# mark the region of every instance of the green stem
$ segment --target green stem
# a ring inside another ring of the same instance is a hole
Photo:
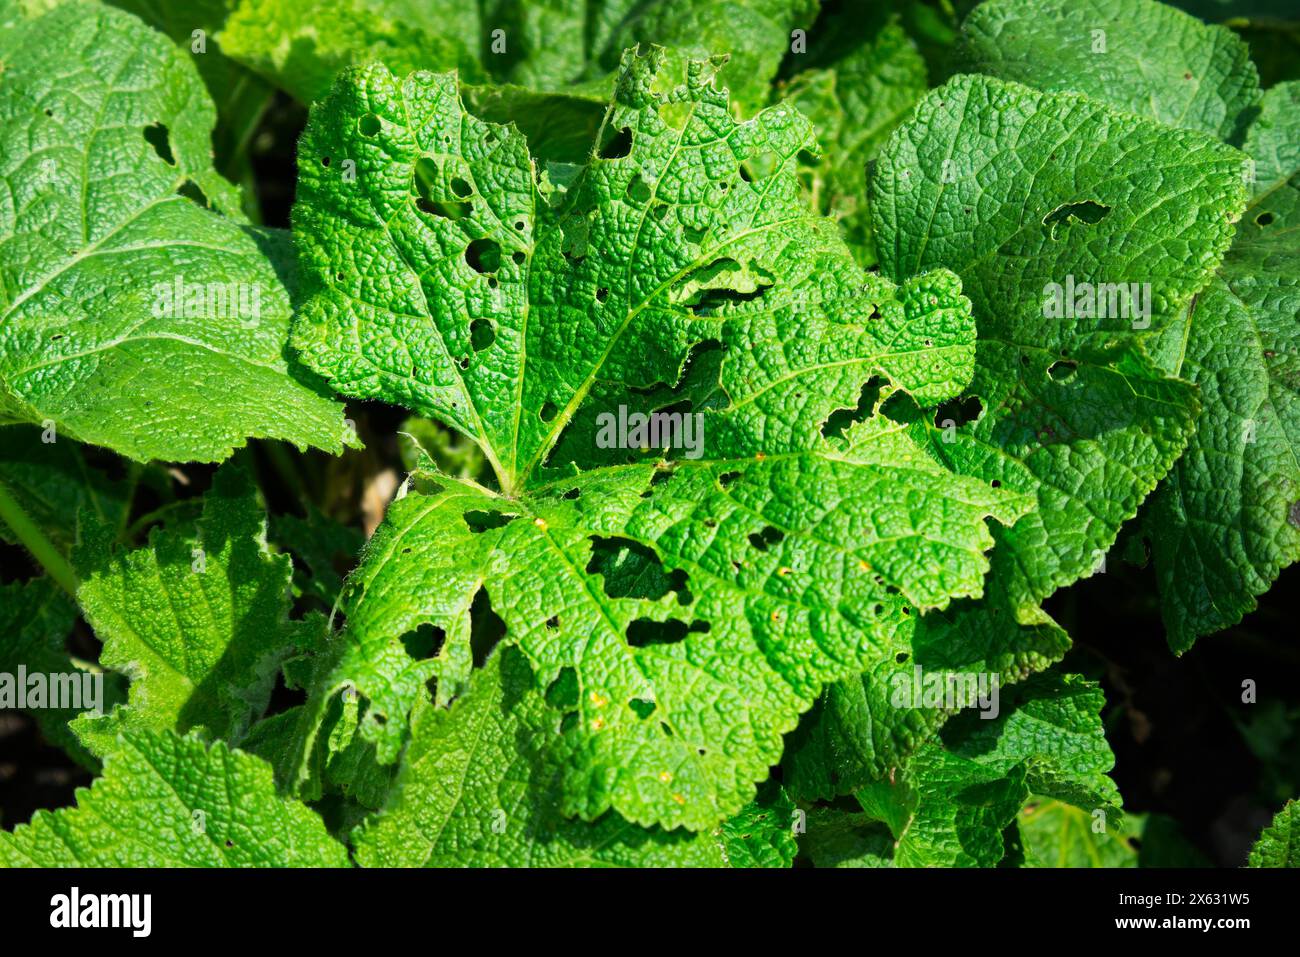
[[[7,487],[0,481],[0,519],[11,529],[18,540],[32,555],[56,583],[75,599],[78,588],[78,580],[69,562],[31,520]]]

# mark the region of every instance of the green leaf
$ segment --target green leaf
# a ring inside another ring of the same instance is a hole
[[[961,275],[979,326],[976,375],[969,391],[980,411],[970,423],[942,409],[935,426],[917,422],[935,455],[951,467],[1035,496],[1039,505],[1009,530],[998,530],[993,575],[1004,576],[1014,607],[1027,607],[1096,568],[1119,530],[1180,454],[1192,431],[1197,401],[1190,385],[1165,376],[1145,353],[1153,337],[1170,324],[1218,265],[1244,204],[1242,154],[1200,133],[1164,127],[1073,94],[1043,93],[987,77],[961,75],[927,96],[881,156],[872,184],[872,207],[883,270],[895,278],[943,265]],[[1104,309],[1090,309],[1077,287],[1071,297],[1075,319],[1055,310],[1071,283],[1136,284],[1133,299],[1103,290]]]
[[[864,813],[815,807],[809,815],[804,848],[818,866],[994,866],[1005,856],[1004,832],[1020,812],[1022,823],[1036,815],[1038,806],[1055,798],[1082,809],[1085,816],[1101,809],[1103,824],[1120,827],[1120,796],[1108,773],[1114,762],[1099,715],[1104,702],[1099,687],[1077,676],[1051,673],[1033,677],[1008,689],[999,689],[980,701],[980,712],[964,710],[944,726],[941,738],[920,747],[903,768],[859,785],[853,761],[832,752],[829,766],[840,774],[831,783],[856,788],[855,796]],[[869,714],[841,716],[839,721],[824,721],[825,728],[850,733],[850,754],[853,731],[887,721]],[[808,766],[819,755],[807,748],[795,766],[804,776],[815,775]],[[905,702],[893,701],[895,711]]]
[[[0,98],[0,157],[14,202],[0,210],[6,237],[0,245],[0,420],[56,424],[59,434],[110,447],[134,459],[217,460],[250,436],[271,436],[339,452],[345,433],[340,409],[284,354],[291,310],[288,293],[265,250],[286,243],[284,236],[252,229],[216,212],[237,212],[237,195],[211,168],[213,110],[192,64],[169,40],[119,10],[71,3],[13,29]],[[188,302],[176,309],[178,282]],[[214,209],[187,197],[200,194]]]
[[[411,738],[393,792],[380,815],[362,827],[355,836],[358,862],[364,866],[486,866],[490,867],[653,866],[722,866],[727,863],[721,835],[641,828],[611,813],[592,823],[566,819],[559,811],[559,789],[563,771],[563,754],[547,749],[547,740],[557,735],[561,714],[548,706],[523,655],[506,647],[476,671],[468,693],[447,710],[435,709],[423,696],[413,710]],[[749,860],[748,844],[737,841]]]
[[[1049,667],[1067,652],[1070,642],[1064,631],[1038,607],[1018,610],[1012,606],[999,577],[988,578],[984,599],[956,601],[947,611],[928,614],[919,621],[909,652],[862,675],[830,686],[790,738],[783,760],[786,784],[799,801],[825,800],[857,790],[903,764],[908,756],[925,743],[953,712],[953,707],[897,707],[892,703],[894,687],[911,687],[916,667],[922,668],[922,679],[943,683],[995,673],[1003,687]]]
[[[867,868],[892,867],[895,841],[887,826],[864,813],[829,807],[818,807],[808,810],[805,834],[801,841],[802,849],[814,866],[821,868]]]
[[[1244,43],[1226,28],[1208,26],[1160,4],[1107,2],[1087,8],[1053,2],[1012,5],[996,1],[978,7],[965,26],[968,54],[976,68],[1048,89],[1070,89],[1170,124],[1201,130],[1244,146],[1254,161],[1253,198],[1242,221],[1240,235],[1214,278],[1154,347],[1168,371],[1197,384],[1204,407],[1187,450],[1154,497],[1147,516],[1170,647],[1182,654],[1198,637],[1238,623],[1284,567],[1300,557],[1300,518],[1293,517],[1293,503],[1300,501],[1300,467],[1296,466],[1297,396],[1290,383],[1296,342],[1296,258],[1286,238],[1297,222],[1300,140],[1295,121],[1299,84],[1285,84],[1267,92],[1258,119],[1246,130],[1260,104],[1257,79]],[[1092,28],[1106,31],[1106,53],[1093,51]]]
[[[83,662],[73,662],[66,645],[76,618],[76,608],[66,594],[47,576],[27,582],[12,582],[0,586],[0,660],[0,672],[14,682],[12,689],[16,696],[21,667],[27,675],[44,674],[53,686],[54,676],[77,676],[76,690],[61,677],[57,679],[81,706],[62,708],[49,707],[51,700],[29,710],[47,739],[65,750],[81,764],[94,769],[98,762],[83,748],[68,723],[91,707],[108,708],[121,697],[121,689],[107,676],[101,687],[103,698],[98,701],[89,700],[95,693],[94,686],[82,681],[82,674],[94,674],[98,669]],[[16,707],[17,701],[5,701],[0,693],[0,708]]]
[[[75,727],[91,749],[103,754],[121,727],[187,732],[199,728],[207,735],[237,743],[252,721],[265,709],[281,661],[294,650],[311,649],[323,640],[324,620],[318,615],[300,621],[288,619],[291,566],[289,556],[270,554],[265,542],[265,518],[247,473],[230,465],[217,472],[196,528],[154,528],[144,548],[124,552],[88,545],[81,561],[87,566],[77,599],[103,645],[101,664],[131,677],[128,707],[100,718],[81,718]]]
[[[276,795],[270,770],[262,761],[216,742],[210,748],[197,738],[137,731],[124,732],[105,762],[103,777],[77,794],[77,806],[55,812],[37,811],[30,823],[0,834],[0,867],[231,867],[348,866],[347,850],[329,837],[320,819],[302,804]]]
[[[881,780],[856,794],[869,816],[886,824],[895,838],[893,867],[992,867],[1004,856],[1003,832],[1029,795],[1023,763],[1004,770],[972,761],[929,744],[914,755],[903,773],[895,781]]]
[[[989,767],[1009,771],[1016,763],[1025,762],[1027,786],[1037,795],[1061,799],[1090,812],[1100,807],[1118,823],[1121,800],[1117,787],[1108,774],[1115,760],[1106,740],[1100,712],[1106,702],[1099,686],[1078,676],[1053,672],[1033,677],[1001,694],[998,714],[990,719],[968,711],[944,727],[942,734],[945,745],[950,751]]]
[[[817,0],[569,0],[540,4],[524,0],[490,0],[476,5],[450,0],[418,4],[397,0],[305,0],[239,0],[220,37],[224,51],[308,104],[323,97],[340,69],[378,60],[399,76],[417,69],[440,71],[458,69],[463,80],[470,84],[491,83],[509,103],[496,103],[534,124],[528,135],[550,133],[522,112],[528,99],[548,110],[557,108],[565,115],[588,92],[608,96],[610,73],[618,68],[623,49],[640,43],[657,43],[673,49],[674,68],[684,70],[689,59],[727,53],[730,59],[720,70],[720,86],[730,87],[735,102],[748,114],[762,107],[770,98],[770,85],[791,45],[791,28],[809,28],[817,10]],[[553,155],[539,140],[534,149]]]
[[[1085,94],[1127,112],[1147,116],[1169,126],[1198,130],[1239,145],[1260,97],[1258,76],[1245,43],[1227,27],[1207,25],[1181,11],[1152,0],[990,0],[975,8],[963,25],[959,53],[967,68],[1051,92],[1070,91]]]
[[[894,129],[907,117],[927,88],[926,66],[915,44],[896,22],[890,22],[830,65],[801,73],[781,92],[813,122],[822,151],[819,159],[809,164],[810,192],[815,208],[836,218],[857,260],[866,267],[876,262],[865,190],[867,168]]]
[[[103,470],[88,463],[84,449],[76,443],[47,431],[44,436],[55,441],[45,441],[41,428],[25,427],[5,427],[0,435],[0,481],[27,515],[63,554],[69,554],[76,540],[78,516],[85,510],[99,524],[120,532],[124,530],[133,481],[114,479]],[[0,520],[0,539],[16,543],[11,530]]]
[[[270,536],[275,543],[289,551],[297,560],[294,564],[294,586],[297,594],[314,597],[327,609],[332,608],[343,586],[343,575],[354,566],[364,542],[362,531],[332,520],[308,502],[305,519],[289,514],[271,516]]]
[[[780,784],[772,779],[760,786],[757,798],[733,817],[724,822],[719,832],[725,855],[731,867],[790,867],[798,851],[794,830],[798,812],[796,806]]]
[[[1260,117],[1247,136],[1247,148],[1256,162],[1256,192],[1244,216],[1240,234],[1213,280],[1201,291],[1179,325],[1166,334],[1163,352],[1167,368],[1198,385],[1204,409],[1189,447],[1153,499],[1147,519],[1169,646],[1180,655],[1199,637],[1234,625],[1256,607],[1256,598],[1270,587],[1282,569],[1300,559],[1300,277],[1300,259],[1295,240],[1300,220],[1300,83],[1289,83],[1268,91]]]
[[[1278,813],[1269,827],[1265,828],[1250,852],[1249,866],[1257,868],[1291,868],[1300,867],[1300,802],[1291,799]]]
[[[872,782],[856,793],[868,815],[887,824],[899,842],[893,858],[897,866],[993,866],[1005,853],[1003,833],[1031,795],[1059,798],[1090,813],[1100,808],[1104,822],[1119,826],[1119,792],[1107,774],[1114,762],[1099,715],[1104,702],[1099,687],[1076,676],[1051,673],[1034,677],[981,702],[981,712],[966,711],[943,727],[942,746],[926,745],[910,759],[900,773]]]
[[[1105,817],[1098,817],[1094,812],[1064,801],[1036,797],[1029,802],[1019,815],[1017,822],[1026,867],[1071,868],[1118,868],[1137,867],[1139,852],[1134,839],[1140,837],[1138,818],[1128,817],[1115,826]]]
[[[294,214],[309,295],[294,335],[308,361],[345,393],[404,404],[475,439],[493,466],[500,490],[425,474],[390,509],[344,602],[348,628],[332,673],[320,676],[303,717],[298,785],[314,795],[321,726],[333,695],[355,688],[367,706],[358,731],[383,765],[398,757],[406,715],[428,678],[464,682],[475,606],[488,602],[545,686],[571,680],[576,690],[566,725],[565,812],[593,820],[612,807],[637,823],[709,829],[740,809],[781,752],[781,738],[826,683],[894,662],[926,612],[981,593],[990,517],[1012,524],[1030,500],[944,470],[868,401],[870,379],[881,379],[878,401],[904,390],[924,404],[954,396],[969,377],[973,336],[966,302],[951,274],[938,272],[897,285],[859,271],[831,225],[812,214],[799,193],[794,157],[812,140],[806,120],[785,104],[738,123],[704,63],[693,64],[686,85],[671,86],[655,53],[628,56],[604,126],[609,142],[558,196],[535,184],[522,136],[463,113],[453,77],[415,74],[400,83],[379,65],[346,73],[314,112],[301,148],[306,161]],[[675,390],[692,356],[715,348],[725,356],[691,394],[723,397],[698,412],[701,444],[671,451],[646,437],[642,453],[601,440],[600,411],[613,418],[629,392]],[[629,593],[605,567],[622,550],[653,566],[656,589]],[[413,657],[403,638],[428,625],[444,640],[436,657]],[[356,182],[337,176],[337,158],[356,157]],[[829,426],[836,410],[853,412],[837,431]]]
[[[703,59],[716,54],[727,54],[729,59],[719,72],[719,86],[728,87],[733,102],[747,115],[769,102],[771,81],[791,47],[791,29],[810,30],[818,9],[818,0],[660,0],[638,6],[609,37],[602,62],[606,71],[617,66],[619,52],[638,43],[656,43],[679,52],[683,58]],[[608,4],[614,8],[630,6],[624,1]]]
[[[400,73],[419,69],[442,70],[459,68],[471,81],[478,77],[476,35],[478,15],[471,5],[452,0],[411,4],[396,0],[331,0],[325,3],[308,0],[238,0],[219,35],[222,51],[307,104],[326,94],[337,72],[350,64],[379,60]]]
[[[113,5],[129,11],[151,26],[167,35],[185,51],[189,52],[216,109],[217,123],[213,131],[214,158],[217,169],[224,176],[244,186],[246,207],[255,207],[249,150],[253,135],[274,94],[270,85],[224,54],[216,38],[230,10],[230,0],[112,0]]]

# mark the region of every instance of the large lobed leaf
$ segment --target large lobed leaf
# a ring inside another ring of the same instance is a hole
[[[355,836],[358,863],[364,866],[716,866],[788,865],[793,854],[789,812],[782,820],[776,808],[752,808],[744,817],[713,833],[696,834],[641,828],[610,812],[593,823],[563,818],[559,810],[563,755],[548,748],[547,741],[558,735],[561,715],[546,703],[522,654],[506,647],[474,674],[468,694],[447,710],[434,708],[426,699],[418,702],[412,714],[412,734],[394,790],[383,812]],[[751,850],[761,841],[770,849],[765,856]]]
[[[813,142],[807,122],[785,104],[738,123],[703,62],[676,86],[655,53],[628,55],[592,161],[561,190],[535,180],[523,136],[465,114],[452,77],[416,73],[400,82],[379,65],[346,73],[315,111],[303,142],[304,170],[295,214],[308,298],[294,335],[306,359],[344,392],[404,404],[474,437],[491,461],[501,490],[425,475],[391,508],[343,602],[349,625],[332,670],[321,673],[299,727],[297,784],[312,794],[321,730],[334,695],[355,689],[368,703],[359,731],[381,765],[396,759],[408,714],[429,678],[463,683],[476,604],[487,601],[544,686],[565,700],[563,810],[592,821],[612,807],[636,823],[709,829],[742,807],[781,752],[781,738],[827,682],[877,668],[900,668],[924,612],[982,592],[989,516],[1011,525],[1029,499],[943,469],[875,407],[902,389],[927,405],[954,395],[969,377],[973,338],[966,302],[951,275],[940,272],[898,285],[861,273],[831,227],[810,212],[799,193],[794,157]],[[705,419],[700,456],[624,451],[621,464],[594,443],[589,414],[663,392],[660,408],[678,401],[676,386]],[[437,658],[413,657],[402,637],[430,625],[445,640]],[[861,419],[837,434],[828,420],[862,402]],[[630,559],[641,569],[629,586],[617,572]],[[873,377],[885,381],[876,400],[862,390]],[[341,160],[355,160],[356,180],[339,175]]]
[[[192,64],[168,39],[121,11],[71,2],[7,29],[2,39],[5,67],[0,93],[0,169],[7,184],[0,215],[0,422],[52,422],[61,433],[113,449],[133,459],[219,460],[250,436],[268,436],[341,452],[345,431],[340,409],[286,353],[291,300],[277,266],[285,261],[286,236],[241,224],[236,191],[211,169],[212,105]]]
[[[269,554],[265,536],[265,517],[248,473],[230,464],[217,472],[197,524],[191,528],[154,528],[145,547],[123,552],[96,535],[78,553],[84,571],[76,599],[103,645],[99,663],[131,678],[128,706],[100,717],[83,717],[73,726],[87,746],[101,754],[111,749],[122,727],[170,730],[183,734],[198,728],[211,737],[237,743],[251,723],[265,709],[281,662],[293,653],[311,650],[323,640],[325,621],[319,614],[302,620],[289,620],[291,563],[288,556]]]
[[[1111,0],[1066,4],[1051,0],[1015,5],[995,0],[977,7],[963,28],[965,54],[976,69],[1050,90],[1071,90],[1172,126],[1196,129],[1242,146],[1253,163],[1244,176],[1250,198],[1235,241],[1216,274],[1155,342],[1152,350],[1166,370],[1196,384],[1203,409],[1186,451],[1156,493],[1146,514],[1169,643],[1180,654],[1198,638],[1239,622],[1285,566],[1300,558],[1300,474],[1296,462],[1297,428],[1295,365],[1298,344],[1294,241],[1300,160],[1296,83],[1282,83],[1261,96],[1245,43],[1225,27],[1207,26],[1180,12],[1153,2],[1122,3]]]
[[[92,787],[78,791],[76,806],[54,812],[38,811],[30,823],[0,834],[0,867],[348,867],[347,850],[329,836],[319,815],[298,802],[276,795],[270,769],[261,761],[218,742],[209,747],[196,737],[136,730],[123,733],[105,764],[104,774]]]
[[[884,271],[897,278],[942,265],[960,274],[974,307],[980,334],[972,393],[983,411],[946,443],[929,427],[934,452],[959,470],[992,477],[1036,497],[1039,506],[1003,534],[994,559],[1015,601],[1028,606],[1095,569],[1119,531],[1182,451],[1192,431],[1198,404],[1192,387],[1163,373],[1145,352],[1155,335],[1172,323],[1219,263],[1244,205],[1243,155],[1202,134],[1160,126],[1073,94],[1043,93],[983,76],[959,76],[924,99],[913,121],[900,128],[882,157],[871,190]],[[1149,284],[1149,316],[1139,312],[1079,318],[1054,317],[1045,305],[1051,282],[1065,287],[1071,278],[1079,284]]]

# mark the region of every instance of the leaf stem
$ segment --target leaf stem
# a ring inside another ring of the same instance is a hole
[[[75,572],[69,562],[29,517],[4,483],[0,481],[0,520],[9,526],[18,540],[32,555],[56,583],[75,599],[79,584]]]

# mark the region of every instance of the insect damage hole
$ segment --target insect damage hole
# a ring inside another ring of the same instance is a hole
[[[475,271],[481,274],[495,273],[500,268],[501,252],[501,246],[492,239],[484,237],[473,241],[467,245],[464,256],[466,263]]]
[[[446,638],[446,632],[442,628],[426,622],[422,624],[415,629],[404,634],[400,640],[408,655],[414,660],[425,660],[434,658],[444,645]]]
[[[470,639],[472,659],[475,667],[482,667],[491,653],[507,632],[506,622],[493,610],[487,589],[480,587],[476,593],[470,608]]]
[[[382,124],[378,116],[372,113],[369,113],[362,116],[358,121],[358,130],[363,136],[372,137],[378,134],[382,128]]]
[[[784,533],[770,525],[764,527],[761,532],[751,533],[748,537],[749,544],[757,550],[765,552],[772,546],[780,543],[785,538]]]
[[[473,533],[479,534],[489,530],[501,528],[518,518],[518,513],[505,513],[493,510],[468,510],[463,515],[463,520]]]
[[[607,135],[599,150],[599,156],[603,159],[615,159],[625,157],[630,154],[633,137],[630,127],[625,126],[614,133]]]
[[[442,168],[432,157],[422,156],[414,163],[412,188],[416,196],[415,205],[418,210],[426,214],[454,221],[462,219],[469,215],[474,207],[471,201],[457,198],[455,191],[456,177],[448,184]]]
[[[685,640],[688,635],[694,633],[706,633],[711,629],[707,622],[696,620],[688,624],[676,619],[660,621],[644,618],[638,618],[629,623],[626,630],[627,643],[633,647],[645,647],[653,645],[675,644]]]
[[[1078,367],[1078,362],[1071,360],[1058,360],[1049,366],[1047,373],[1052,380],[1059,382],[1066,382],[1073,378]]]
[[[688,580],[686,573],[680,569],[669,572],[654,551],[639,542],[619,537],[591,536],[591,557],[586,567],[587,573],[601,575],[606,595],[613,598],[633,598],[657,601],[671,592],[676,592],[679,605],[688,605],[694,600],[687,586]]]
[[[983,403],[979,396],[967,396],[950,400],[940,405],[935,414],[934,423],[935,427],[941,429],[951,426],[958,428],[972,422],[978,421],[984,410]]]
[[[175,166],[176,162],[170,144],[168,127],[160,122],[156,122],[143,129],[143,137],[161,159],[169,165]]]
[[[177,189],[177,194],[191,201],[204,208],[210,208],[210,206],[208,198],[201,188],[190,179],[186,179]]]
[[[495,330],[494,325],[490,319],[481,317],[471,321],[470,330],[471,345],[475,352],[480,352],[490,347],[495,342]]]
[[[885,380],[878,376],[872,376],[862,387],[855,407],[851,409],[847,408],[836,409],[827,418],[821,428],[822,436],[829,438],[840,437],[853,425],[870,417],[878,403]]]
[[[1080,223],[1086,225],[1095,225],[1109,214],[1111,207],[1089,200],[1062,204],[1044,217],[1041,223],[1049,229],[1051,238],[1055,240],[1060,238],[1064,230],[1074,223]]]

